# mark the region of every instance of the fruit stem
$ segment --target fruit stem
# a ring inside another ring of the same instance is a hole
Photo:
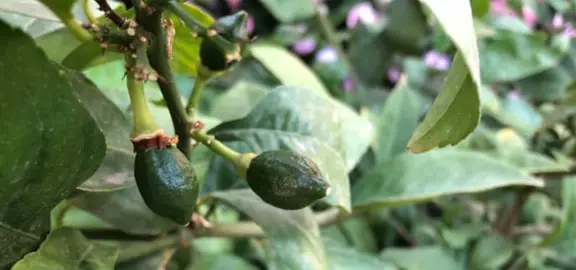
[[[212,136],[207,134],[200,131],[196,131],[191,133],[192,138],[197,141],[208,147],[212,151],[217,154],[221,156],[226,160],[234,164],[236,164],[241,157],[240,153],[230,148]]]
[[[90,0],[82,0],[82,7],[84,14],[86,17],[88,21],[88,22],[92,24],[96,22],[95,16],[94,15],[91,10],[89,6],[89,1],[92,1]]]
[[[139,62],[132,53],[125,54],[125,59],[127,66],[127,85],[133,112],[133,127],[131,137],[136,137],[140,135],[152,134],[160,129],[154,121],[151,113],[147,105],[147,101],[144,92],[144,81],[139,76],[137,63]],[[138,45],[136,55],[137,59],[139,57],[145,56],[146,44],[144,43]]]
[[[190,120],[190,121],[194,121],[195,113],[197,109],[200,99],[202,88],[204,84],[205,80],[202,76],[198,75],[195,80],[193,88],[187,103],[186,110],[188,116]]]
[[[153,39],[148,50],[148,57],[150,64],[159,75],[158,84],[170,114],[176,134],[178,135],[178,148],[187,156],[189,156],[191,147],[190,134],[190,126],[186,112],[175,84],[172,71],[169,62],[169,49],[167,46],[167,35],[162,16],[163,10],[159,7],[150,8],[142,7],[137,2],[134,6],[136,13],[136,20],[145,30],[151,33]]]

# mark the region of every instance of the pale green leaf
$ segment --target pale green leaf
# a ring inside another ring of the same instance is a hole
[[[352,187],[352,201],[354,207],[365,208],[377,206],[393,206],[404,205],[424,201],[443,196],[461,193],[469,193],[480,192],[505,186],[522,185],[539,187],[543,186],[543,182],[532,177],[522,170],[480,153],[451,149],[436,150],[421,154],[405,153],[392,160],[376,165],[374,169],[361,178],[357,184]]]
[[[432,268],[434,269],[451,270],[458,270],[462,269],[461,263],[457,262],[453,256],[446,250],[439,246],[418,246],[420,247],[408,248],[385,248],[381,254],[381,257],[388,261],[393,263],[404,270],[428,270]]]

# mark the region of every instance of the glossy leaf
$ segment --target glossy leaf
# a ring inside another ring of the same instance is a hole
[[[90,269],[99,270],[112,269],[118,255],[118,248],[113,245],[91,243],[77,230],[66,227],[62,227],[51,232],[41,246],[38,251],[27,254],[24,258],[16,263],[11,269],[16,270],[26,270],[30,269],[47,270],[59,269],[64,270]]]
[[[87,191],[107,191],[124,188],[135,184],[134,179],[134,157],[132,144],[129,140],[131,130],[129,121],[116,105],[106,98],[94,84],[79,72],[71,70],[63,70],[67,75],[75,89],[78,96],[105,134],[107,143],[107,152],[103,163],[93,176],[81,185],[79,188]]]
[[[326,256],[328,261],[328,269],[333,270],[346,270],[350,269],[359,270],[393,270],[398,269],[393,264],[374,255],[373,254],[360,252],[352,248],[344,246],[336,241],[328,238],[323,238],[323,241],[326,252]]]
[[[420,115],[420,109],[421,105],[420,98],[415,91],[411,89],[405,79],[401,79],[396,85],[389,96],[385,104],[374,117],[376,129],[376,139],[374,147],[377,159],[383,161],[394,157],[406,151],[406,147],[411,135],[416,128]]]
[[[497,82],[508,82],[521,79],[538,73],[556,66],[567,51],[569,46],[569,39],[563,35],[553,36],[549,42],[546,36],[537,33],[531,34],[522,34],[505,31],[501,31],[489,39],[484,39],[479,42],[482,77],[486,83]]]
[[[2,10],[10,13],[21,14],[21,15],[48,21],[58,22],[59,20],[52,11],[39,1],[33,0],[24,1],[22,0],[4,0],[0,2],[0,10]]]
[[[120,190],[107,192],[88,192],[70,199],[71,204],[98,217],[103,221],[125,232],[138,235],[156,235],[178,227],[178,225],[153,213],[145,204],[136,186]]]
[[[514,255],[514,246],[510,239],[507,239],[501,235],[495,234],[490,234],[492,235],[483,236],[479,239],[474,248],[471,257],[471,269],[478,270],[483,270],[500,269]]]
[[[424,201],[443,196],[454,194],[480,192],[501,187],[515,185],[523,185],[539,187],[543,186],[543,182],[533,178],[521,170],[480,153],[450,149],[443,149],[420,154],[405,153],[390,161],[378,164],[352,188],[353,206],[361,208],[380,206],[395,206]]]
[[[381,253],[381,257],[388,261],[393,263],[403,270],[423,270],[428,269],[432,266],[435,268],[446,270],[457,270],[462,269],[461,264],[455,260],[455,258],[447,251],[441,247],[437,246],[418,246],[420,247],[408,248],[387,248]]]
[[[372,135],[372,125],[341,103],[334,103],[330,100],[313,93],[307,89],[283,86],[274,89],[261,99],[248,115],[243,118],[221,124],[209,132],[224,140],[250,140],[249,135],[261,135],[273,136],[280,133],[314,137],[319,139],[331,146],[339,152],[345,160],[347,169],[351,170],[359,160],[366,150]]]
[[[266,243],[265,247],[267,254],[266,253],[269,269],[328,269],[323,246],[320,236],[318,225],[312,212],[309,208],[292,211],[283,210],[272,206],[262,201],[258,196],[248,189],[243,189],[224,192],[216,192],[209,195],[226,203],[247,215],[262,227],[266,234]]]
[[[174,25],[175,33],[173,45],[173,57],[171,61],[171,66],[173,67],[174,71],[184,75],[195,76],[200,59],[199,50],[200,52],[200,46],[202,39],[199,37],[194,37],[192,31],[184,25],[184,23],[175,15],[171,13],[170,19]],[[211,26],[215,20],[208,14],[195,5],[188,3],[183,3],[181,4],[190,15],[205,27]]]
[[[12,7],[8,7],[8,11],[5,11],[3,6],[5,1],[2,1],[2,4],[0,4],[0,19],[13,26],[21,29],[29,35],[34,38],[36,38],[50,32],[63,27],[62,23],[57,20],[40,18],[30,16],[22,14],[21,15],[23,7],[18,8],[14,11],[10,12],[10,8],[17,5],[16,3],[12,3]],[[52,13],[48,10],[49,15],[53,16]],[[43,7],[41,3],[37,4]],[[43,10],[39,12],[43,14]],[[11,0],[6,2],[12,2]],[[34,9],[32,8],[28,7],[30,9]]]
[[[480,118],[480,102],[478,90],[478,81],[474,81],[472,76],[465,64],[463,56],[458,52],[453,62],[440,93],[436,98],[432,107],[427,113],[423,121],[417,128],[413,134],[408,144],[408,149],[413,152],[418,153],[424,152],[437,147],[443,147],[456,144],[462,140],[475,129],[479,122]]]
[[[0,134],[0,146],[8,155],[0,155],[0,181],[3,187],[0,193],[0,219],[3,225],[0,234],[0,242],[7,252],[0,254],[0,267],[17,259],[36,245],[40,236],[48,229],[49,223],[48,216],[51,209],[94,173],[104,158],[105,150],[105,140],[96,123],[74,94],[74,91],[66,77],[61,74],[34,43],[32,39],[19,30],[14,29],[0,21],[0,35],[5,41],[0,44],[0,79],[5,86],[0,93],[1,104],[0,109],[0,127],[5,131]]]

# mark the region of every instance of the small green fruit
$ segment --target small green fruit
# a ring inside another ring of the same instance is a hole
[[[276,207],[288,210],[294,210],[303,208],[320,199],[328,195],[330,190],[330,186],[323,178],[317,166],[313,161],[306,157],[297,153],[289,151],[278,150],[264,152],[260,154],[251,161],[247,171],[247,181],[251,189],[261,198],[266,202]]]
[[[157,148],[149,149],[144,149],[136,151],[135,166],[135,177],[138,188],[147,206],[154,212],[160,216],[170,219],[179,224],[185,225],[190,221],[199,193],[199,187],[195,173],[187,158],[176,148],[171,147],[159,149]]]

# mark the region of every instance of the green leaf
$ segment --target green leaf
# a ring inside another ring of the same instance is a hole
[[[384,10],[387,21],[383,30],[380,41],[392,45],[392,49],[409,54],[417,54],[421,53],[429,42],[426,37],[431,33],[431,29],[427,22],[427,18],[422,5],[424,1],[412,0],[406,0],[404,1],[393,1],[388,4]],[[370,50],[367,47],[369,55]]]
[[[66,28],[62,28],[43,35],[36,39],[38,46],[44,50],[44,51],[50,59],[58,63],[60,63],[65,59],[67,55],[80,45],[83,44]]]
[[[444,147],[448,145],[454,145],[462,140],[475,129],[479,122],[480,118],[480,102],[478,90],[478,82],[475,82],[464,62],[464,57],[459,53],[457,53],[440,93],[436,98],[432,107],[426,115],[422,123],[419,125],[409,141],[408,148],[411,152],[419,153],[427,151],[436,147]]]
[[[542,181],[533,178],[526,173],[510,165],[502,163],[498,160],[480,153],[451,149],[442,149],[420,154],[405,153],[390,161],[376,165],[374,169],[361,178],[357,184],[352,187],[352,201],[354,207],[363,208],[378,206],[395,206],[424,201],[443,196],[461,193],[469,193],[480,192],[501,187],[515,185],[523,185],[539,187],[543,186]]]
[[[493,234],[481,237],[476,244],[471,255],[471,269],[476,270],[485,270],[500,269],[514,254],[514,245],[510,240],[498,234]]]
[[[374,120],[376,128],[376,141],[374,146],[377,160],[382,161],[392,158],[406,151],[406,147],[411,135],[416,128],[420,115],[421,102],[416,92],[409,87],[404,76],[396,85],[389,96],[385,104],[380,110]]]
[[[113,245],[97,244],[89,242],[79,231],[71,228],[63,227],[51,232],[41,246],[38,251],[28,254],[11,268],[13,270],[27,270],[31,269],[44,270],[42,269],[51,270],[55,269],[68,270],[86,269],[99,270],[112,269],[118,255],[118,248]]]
[[[0,127],[3,131],[0,135],[0,147],[10,155],[0,155],[0,182],[2,186],[0,193],[0,218],[3,228],[0,232],[0,241],[7,250],[0,257],[0,267],[12,262],[34,247],[49,225],[49,211],[63,199],[70,195],[73,190],[94,173],[104,158],[105,150],[105,139],[97,124],[75,96],[74,91],[66,77],[61,74],[34,43],[32,39],[19,30],[14,29],[0,21],[0,35],[5,41],[0,44],[0,80],[5,84],[0,96],[3,104],[0,108]]]
[[[224,94],[218,97],[218,99],[214,102],[212,111],[211,111],[210,115],[219,119],[224,122],[245,117],[252,109],[266,94],[268,90],[265,86],[259,83],[245,80],[242,80],[238,82]]]
[[[261,226],[266,234],[266,243],[265,247],[267,255],[268,267],[271,269],[327,269],[326,260],[323,245],[321,241],[318,226],[312,211],[308,208],[292,211],[283,210],[272,206],[262,201],[258,196],[248,189],[223,192],[215,192],[209,196],[223,201],[242,212],[248,216]]]
[[[175,33],[173,44],[173,57],[171,61],[171,65],[175,72],[177,72],[183,75],[195,76],[197,72],[197,68],[200,62],[200,56],[199,54],[202,38],[198,37],[194,37],[192,33],[175,14],[170,14],[170,19],[174,25]],[[189,3],[182,3],[183,8],[198,22],[205,27],[211,26],[216,21],[212,17],[197,6]]]
[[[195,261],[193,265],[190,270],[221,270],[225,269],[244,270],[255,270],[256,268],[247,262],[240,258],[232,254],[222,253],[201,253],[195,255]]]
[[[481,18],[487,14],[490,10],[491,3],[490,0],[469,0],[471,5],[472,11],[474,17]]]
[[[139,235],[156,235],[178,227],[178,225],[153,213],[145,204],[136,186],[133,186],[129,188],[107,192],[86,192],[69,200],[71,204],[98,217],[103,221],[127,233]]]
[[[426,270],[432,267],[435,269],[450,270],[457,270],[462,269],[461,264],[457,262],[453,256],[440,246],[421,246],[420,247],[408,248],[386,248],[380,255],[387,261],[392,262],[404,270]]]
[[[334,240],[322,237],[325,248],[328,261],[328,269],[333,270],[347,270],[351,269],[358,270],[393,270],[397,269],[394,265],[372,254],[360,252],[352,248],[346,247]]]
[[[549,41],[547,36],[542,33],[524,34],[516,33],[508,31],[499,31],[493,37],[480,40],[479,44],[480,54],[480,61],[482,72],[482,77],[485,83],[500,82],[509,82],[518,80],[533,75],[551,68],[557,65],[568,50],[570,43],[568,37],[562,35],[554,36]]]
[[[480,62],[472,15],[472,10],[469,1],[453,0],[445,0],[441,1],[429,0],[419,0],[423,5],[429,8],[446,34],[448,35],[460,53],[472,79],[477,88],[481,86],[480,71]],[[445,86],[450,86],[454,85],[446,82]],[[453,11],[458,9],[458,13]]]
[[[348,170],[353,168],[367,149],[372,136],[372,126],[368,121],[352,111],[345,105],[341,103],[336,103],[326,97],[322,97],[306,89],[282,86],[274,89],[261,99],[248,115],[243,118],[221,124],[210,131],[220,139],[225,140],[251,140],[250,136],[270,136],[272,141],[275,137],[281,141],[281,135],[286,136],[294,135],[303,136],[311,136],[321,140],[338,151],[344,159]]]
[[[72,8],[77,0],[38,0],[41,2],[49,8],[60,18],[71,18],[73,17],[72,12]]]
[[[0,9],[9,13],[20,14],[26,16],[43,20],[51,21],[59,23],[59,19],[54,15],[52,11],[44,6],[41,2],[34,0],[23,1],[21,0],[4,0],[0,2]]]
[[[355,28],[350,39],[349,57],[352,65],[357,73],[358,78],[370,85],[377,85],[382,82],[386,74],[382,71],[388,69],[393,59],[395,52],[388,43],[391,39],[384,34],[385,25],[368,25],[360,23]],[[391,3],[403,3],[408,1],[399,1]],[[340,87],[342,80],[338,81]]]
[[[573,83],[574,79],[570,73],[566,69],[559,67],[554,67],[531,76],[522,79],[517,82],[517,89],[521,92],[523,96],[535,101],[542,102],[559,101],[565,97],[565,93],[568,87]]]
[[[16,11],[10,11],[10,8],[19,4],[13,2],[11,7],[9,7],[8,11],[4,11],[2,6],[5,1],[2,1],[2,4],[0,4],[0,19],[13,26],[21,29],[29,35],[34,38],[41,36],[47,33],[63,27],[62,23],[61,23],[56,19],[55,21],[53,18],[47,19],[30,16],[27,14],[22,14],[20,11],[25,7],[16,7]],[[47,15],[51,15],[53,16],[51,12],[47,9]],[[34,10],[34,8],[28,5],[28,9]],[[41,3],[36,3],[42,7],[43,7]],[[44,14],[43,10],[38,12]],[[44,17],[41,14],[40,17]]]
[[[574,256],[573,252],[576,247],[576,226],[573,225],[576,224],[576,176],[565,176],[562,181],[562,218],[560,223],[552,233],[540,243],[540,246],[553,246],[560,255]]]
[[[284,85],[288,86],[308,88],[310,91],[314,91],[321,96],[329,96],[328,91],[323,84],[310,68],[296,56],[282,47],[269,44],[255,44],[250,47],[250,54],[265,66],[264,67]]]
[[[106,136],[107,148],[106,156],[103,163],[93,176],[83,183],[79,188],[86,191],[109,191],[128,187],[135,184],[134,179],[134,156],[132,148],[132,144],[129,140],[131,130],[131,126],[130,122],[119,108],[102,94],[96,86],[80,72],[72,70],[62,69],[67,75],[76,91],[78,97],[89,111],[100,127]]]
[[[283,23],[292,23],[308,19],[314,16],[315,12],[315,7],[313,2],[306,0],[294,0],[290,1],[276,0],[259,0],[268,11],[279,21]]]

